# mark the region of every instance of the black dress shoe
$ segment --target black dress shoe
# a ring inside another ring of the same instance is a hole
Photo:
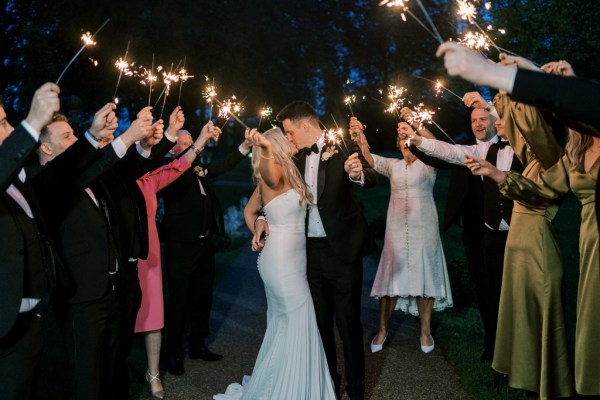
[[[217,361],[223,358],[223,356],[219,354],[213,353],[205,346],[201,346],[201,347],[189,351],[189,358],[192,359],[201,359],[205,361]]]
[[[168,371],[170,374],[177,375],[181,375],[185,372],[182,361],[180,358],[172,357],[169,358],[168,367]]]
[[[484,363],[490,363],[493,361],[493,357],[494,353],[492,349],[485,349],[481,355],[480,357],[480,361]]]

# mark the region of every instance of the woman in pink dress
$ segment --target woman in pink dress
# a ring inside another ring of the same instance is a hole
[[[157,208],[157,202],[156,193],[180,177],[191,165],[210,139],[217,140],[221,131],[210,122],[203,128],[198,139],[193,144],[186,134],[177,144],[175,149],[179,148],[180,157],[137,180],[139,186],[145,198],[148,224],[148,230],[149,250],[147,259],[138,261],[139,280],[142,291],[142,300],[135,324],[135,333],[145,332],[145,342],[148,361],[148,368],[145,379],[149,382],[153,397],[161,399],[164,397],[164,391],[159,375],[159,362],[161,343],[161,330],[164,325],[164,311],[160,246],[159,238],[155,220]],[[161,138],[150,138],[158,142]]]

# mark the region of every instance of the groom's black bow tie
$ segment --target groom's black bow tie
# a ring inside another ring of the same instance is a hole
[[[314,143],[312,146],[303,148],[300,151],[304,153],[307,157],[308,156],[313,152],[317,154],[319,153],[319,149],[317,143]]]
[[[495,144],[500,148],[498,149],[502,149],[510,144],[509,143],[509,142],[504,140],[500,140]]]

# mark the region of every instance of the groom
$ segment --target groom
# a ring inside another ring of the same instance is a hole
[[[338,373],[335,340],[333,326],[335,321],[343,345],[348,396],[353,400],[364,399],[365,368],[362,324],[360,319],[362,282],[362,257],[376,246],[370,235],[363,211],[353,194],[354,186],[373,187],[377,182],[377,174],[367,163],[355,142],[348,138],[338,145],[327,142],[323,136],[315,109],[308,103],[296,100],[283,108],[276,118],[282,123],[288,139],[299,150],[295,162],[313,195],[315,206],[311,207],[307,217],[307,277],[315,308],[317,321],[332,378],[336,389],[336,393],[340,393],[341,377]]]

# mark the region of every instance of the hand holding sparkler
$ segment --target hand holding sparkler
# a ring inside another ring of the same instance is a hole
[[[222,131],[217,127],[215,127],[212,121],[208,121],[208,123],[204,125],[198,138],[196,147],[201,150],[208,145],[209,141],[217,141]]]
[[[161,119],[151,126],[152,133],[140,141],[141,148],[145,150],[149,151],[157,144],[163,139],[163,131],[164,125],[163,127]],[[158,127],[159,121],[161,126]]]
[[[467,92],[463,97],[463,101],[466,106],[476,108],[483,109],[489,112],[491,107],[490,103],[483,98],[479,92]]]
[[[344,164],[344,170],[348,175],[351,180],[356,181],[360,180],[362,175],[363,169],[362,163],[358,156],[358,153],[352,153],[347,159]]]
[[[355,117],[354,116],[350,118],[349,129],[350,135],[353,140],[358,141],[360,138],[360,136],[363,132],[366,127]]]
[[[413,135],[416,135],[416,132],[412,128],[407,122],[398,122],[397,133],[401,140],[406,140]]]
[[[153,132],[152,127],[153,116],[151,112],[152,108],[148,106],[142,109],[137,115],[137,119],[132,122],[130,126],[119,138],[121,138],[126,146],[128,147],[137,142],[142,140]]]
[[[529,60],[519,56],[509,55],[502,52],[499,57],[500,59],[500,64],[507,66],[516,66],[517,68],[526,69],[534,71],[542,71],[536,64]]]
[[[178,131],[182,129],[185,123],[185,117],[181,107],[177,106],[172,112],[169,118],[169,124],[166,132],[168,136],[172,137],[176,137]]]
[[[38,132],[51,121],[53,114],[60,110],[60,102],[59,97],[60,89],[56,84],[48,82],[41,86],[34,94],[28,115],[25,120],[32,128]]]
[[[569,77],[575,77],[576,75],[570,63],[561,59],[560,61],[549,62],[540,68],[546,73],[560,76]]]
[[[516,69],[506,67],[492,63],[475,51],[464,46],[451,42],[447,42],[438,47],[436,54],[437,57],[444,57],[445,68],[450,76],[459,76],[473,83],[484,86],[490,86],[506,90],[509,92],[512,91]]]
[[[108,103],[95,113],[91,126],[90,125],[89,131],[95,141],[100,142],[112,136],[118,127],[118,121],[115,113],[116,105],[113,103]]]
[[[400,116],[403,120],[408,122],[415,130],[418,129],[418,125],[417,121],[415,121],[413,117],[414,113],[411,109],[407,107],[403,107],[400,111]]]

